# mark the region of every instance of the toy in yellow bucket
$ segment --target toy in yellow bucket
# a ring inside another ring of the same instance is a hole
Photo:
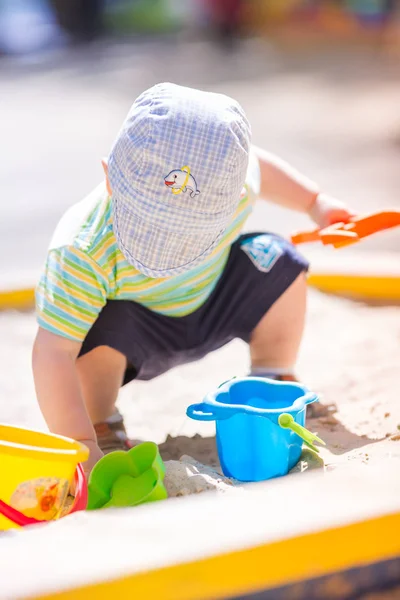
[[[69,513],[86,509],[87,500],[87,488],[85,476],[80,463],[87,460],[89,452],[84,445],[69,438],[0,424],[0,462],[1,466],[0,489],[0,531],[59,518],[68,495],[68,491],[74,478],[76,482],[76,492],[75,501]]]

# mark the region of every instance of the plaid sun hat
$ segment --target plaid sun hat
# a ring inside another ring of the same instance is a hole
[[[204,260],[218,244],[238,207],[247,172],[250,144],[250,126],[242,109],[238,103],[225,95],[201,91],[168,83],[155,86],[141,94],[134,103],[113,146],[108,161],[109,178],[112,192],[114,230],[119,248],[129,263],[148,277],[161,278],[179,274],[192,268]]]

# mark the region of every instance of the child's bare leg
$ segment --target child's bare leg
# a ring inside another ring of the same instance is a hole
[[[295,365],[303,333],[305,320],[307,288],[306,276],[303,272],[273,305],[259,323],[253,332],[250,343],[250,350],[252,369],[259,372],[282,374],[292,373]]]
[[[77,361],[77,366],[83,397],[92,423],[95,424],[103,422],[111,416],[115,409],[115,405],[123,379],[127,363],[126,357],[121,353],[114,349],[107,346],[99,346],[81,357]]]

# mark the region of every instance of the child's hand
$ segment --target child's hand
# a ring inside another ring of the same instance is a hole
[[[356,212],[342,202],[333,197],[323,194],[319,194],[316,199],[309,212],[311,219],[321,228],[323,228],[336,223],[343,222],[347,223],[352,217],[356,216]]]

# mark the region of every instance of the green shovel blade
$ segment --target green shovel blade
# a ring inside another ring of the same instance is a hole
[[[293,416],[287,413],[283,413],[279,415],[278,422],[281,427],[285,429],[290,429],[300,437],[308,447],[317,452],[320,450],[315,446],[314,446],[313,442],[317,442],[325,446],[325,442],[320,438],[308,430],[304,427],[295,422]]]

